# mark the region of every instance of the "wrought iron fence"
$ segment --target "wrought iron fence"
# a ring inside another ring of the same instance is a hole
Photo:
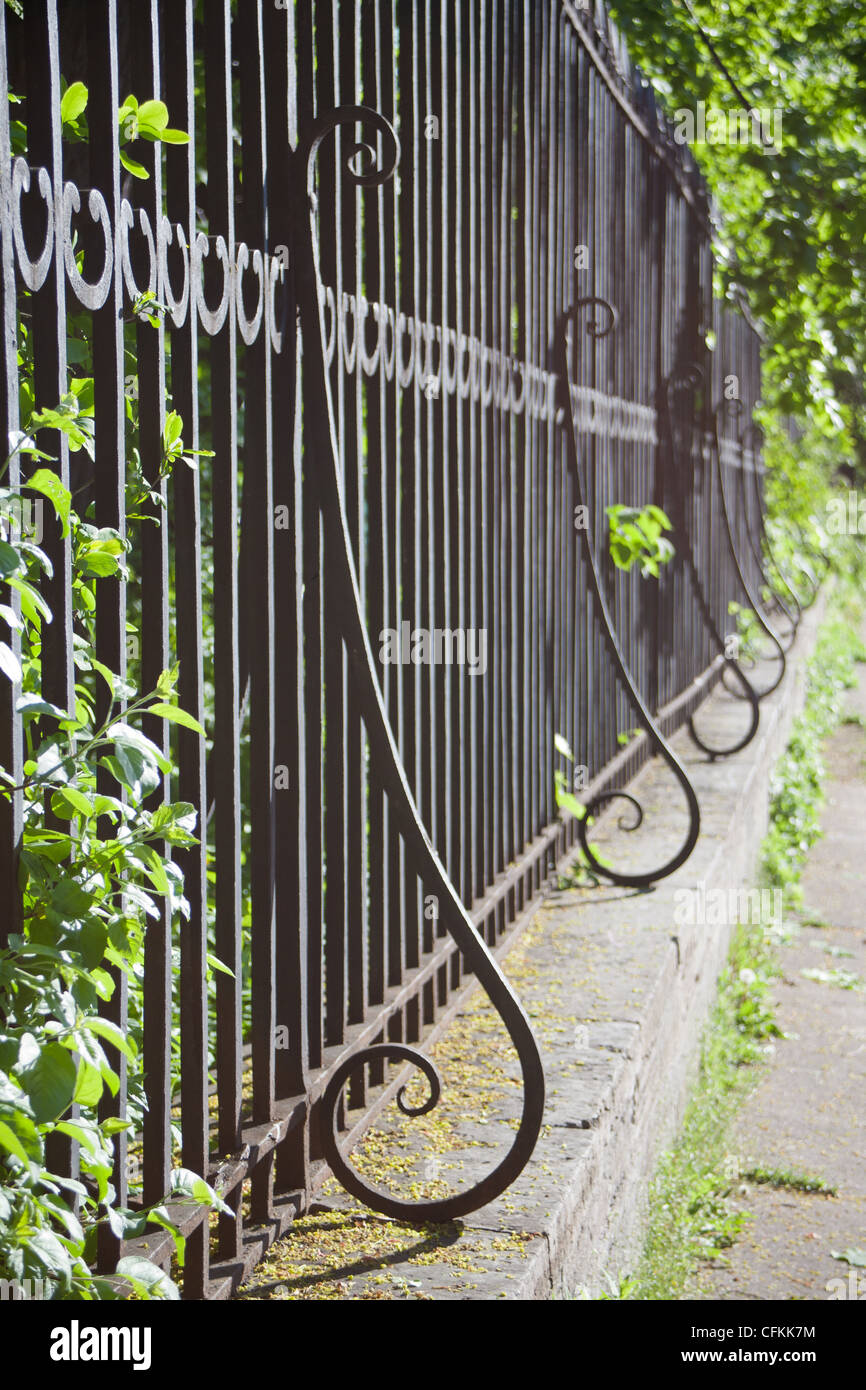
[[[5,93],[0,114],[3,329],[0,404],[8,432],[18,430],[20,319],[30,326],[36,403],[50,406],[68,391],[67,316],[87,314],[96,407],[92,468],[54,440],[60,478],[83,494],[96,524],[124,529],[128,391],[138,396],[141,471],[167,505],[163,524],[142,527],[130,589],[110,578],[98,587],[96,658],[146,691],[179,659],[181,703],[208,731],[148,726],[177,764],[176,794],[197,808],[201,845],[178,853],[190,919],[149,923],[141,1003],[147,1112],[135,1155],[143,1182],[130,1193],[127,1139],[118,1136],[115,1180],[122,1205],[159,1200],[176,1162],[217,1179],[236,1217],[185,1216],[187,1296],[224,1296],[318,1190],[326,1164],[382,1210],[406,1211],[405,1201],[377,1198],[345,1168],[330,1122],[354,1139],[396,1093],[407,1060],[449,1017],[465,983],[477,975],[505,1017],[524,1070],[524,1115],[513,1145],[481,1189],[412,1207],[427,1219],[470,1209],[507,1184],[529,1156],[542,1113],[541,1065],[526,1021],[490,955],[525,917],[582,826],[559,818],[555,798],[556,734],[568,740],[595,806],[661,744],[655,734],[620,748],[639,696],[663,733],[683,723],[726,669],[756,721],[759,698],[728,648],[731,599],[760,606],[759,492],[741,471],[759,469],[759,440],[748,424],[760,390],[759,339],[739,311],[713,301],[710,205],[689,151],[676,143],[602,8],[565,3],[211,0],[28,0],[22,21],[6,11],[2,79],[25,100],[26,152],[13,158]],[[606,506],[659,504],[675,522],[676,560],[655,582],[613,570],[607,551]],[[75,679],[69,543],[51,531],[43,693],[69,708]],[[135,179],[119,161],[117,111],[128,92],[162,99],[190,143],[134,147],[150,178]],[[14,931],[21,802],[0,798],[0,866]],[[20,784],[23,746],[12,686],[0,680],[0,761]],[[87,142],[66,144],[59,119],[62,82],[84,81],[89,91]],[[167,408],[183,418],[186,444],[214,455],[162,477]],[[105,1009],[124,1028],[129,1004],[119,988]],[[170,1241],[148,1236],[150,1257],[168,1261]],[[119,1246],[107,1235],[99,1258],[109,1268]],[[616,311],[616,330],[602,331],[600,305]],[[209,978],[208,951],[232,971]],[[150,294],[150,319],[125,324]],[[105,1108],[123,1114],[124,1086]]]

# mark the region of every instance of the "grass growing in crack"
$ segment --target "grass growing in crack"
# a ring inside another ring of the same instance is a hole
[[[821,983],[848,990],[864,991],[864,984],[860,976],[855,972],[839,969],[828,971],[817,968],[801,969],[800,974],[805,978]]]
[[[837,1194],[837,1187],[814,1175],[802,1174],[794,1170],[779,1168],[768,1168],[761,1165],[756,1165],[742,1170],[739,1175],[742,1182],[770,1186],[777,1189],[792,1190],[808,1193],[821,1193],[833,1196]]]
[[[768,1039],[778,1034],[769,997],[770,980],[778,969],[761,925],[737,927],[726,966],[720,979],[717,1001],[702,1043],[697,1079],[676,1144],[660,1161],[650,1189],[650,1220],[641,1261],[634,1274],[620,1282],[621,1296],[631,1300],[670,1300],[682,1297],[698,1264],[713,1259],[732,1244],[746,1216],[732,1210],[726,1200],[739,1176],[738,1165],[732,1165],[727,1146],[727,1131],[736,1109],[752,1082],[754,1064],[763,1056]]]
[[[855,953],[846,948],[820,941],[810,941],[808,944],[810,948],[831,956],[835,958],[853,958]]]

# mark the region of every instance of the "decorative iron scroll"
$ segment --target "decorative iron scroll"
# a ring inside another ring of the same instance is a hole
[[[742,465],[739,470],[740,476],[740,498],[748,543],[764,585],[777,609],[789,624],[788,633],[782,636],[787,651],[793,643],[802,615],[802,609],[796,593],[787,582],[766,540],[762,550],[760,533],[756,534],[746,492],[745,457],[748,442],[762,439],[762,432],[757,422],[749,420],[739,436],[739,446]],[[788,593],[787,599],[782,596],[767,571],[767,559]],[[756,495],[761,491],[756,467],[752,472]]]
[[[105,198],[97,188],[87,190],[88,242],[101,239],[101,268],[96,279],[85,280],[77,265],[73,216],[82,212],[82,192],[71,182],[53,184],[49,171],[43,167],[32,168],[22,156],[14,159],[8,184],[9,212],[17,263],[25,285],[34,293],[44,285],[53,261],[62,262],[73,294],[83,307],[96,312],[107,300],[114,277],[121,276],[130,304],[147,294],[155,297],[175,327],[181,327],[193,313],[210,337],[220,332],[230,311],[236,315],[240,336],[248,346],[256,341],[264,322],[274,353],[281,353],[280,315],[276,301],[276,285],[282,280],[288,261],[288,247],[274,249],[283,253],[271,255],[241,242],[229,246],[223,236],[211,237],[200,231],[189,231],[160,214],[155,229],[147,212],[121,199],[118,223],[113,227]],[[44,208],[45,228],[43,243],[34,258],[27,246],[22,205],[23,196],[37,191]],[[218,304],[211,308],[205,293],[205,268],[213,260],[223,268]],[[256,306],[251,318],[246,315],[244,283],[248,273],[254,278]],[[176,247],[183,275],[180,285],[173,284],[168,262],[171,248]],[[133,263],[136,242],[144,260],[143,278],[139,284]]]
[[[632,824],[619,823],[621,828],[630,832],[642,825],[644,813],[640,802],[630,793],[620,790],[605,792],[593,797],[586,806],[585,816],[577,821],[578,838],[584,855],[597,873],[622,886],[645,887],[671,874],[688,859],[698,840],[700,828],[700,811],[697,797],[684,767],[666,741],[636,687],[618,640],[598,569],[589,528],[584,526],[580,533],[591,588],[602,623],[605,639],[615,667],[652,747],[667,763],[682,787],[688,805],[689,827],[683,846],[667,861],[656,870],[630,873],[621,872],[602,864],[589,847],[587,836],[589,821],[604,803],[619,799],[629,802],[637,814]],[[613,306],[599,296],[579,298],[557,321],[555,349],[558,371],[565,391],[570,381],[568,357],[569,330],[584,310],[603,311],[605,322],[594,316],[586,322],[586,332],[592,340],[607,336],[617,325],[617,313]],[[584,515],[589,516],[579,462],[575,425],[566,407],[566,451],[574,481],[576,502],[585,509]]]
[[[779,665],[778,673],[769,685],[755,692],[760,700],[776,690],[784,677],[786,666],[785,650],[780,638],[761,610],[760,598],[755,593],[743,569],[734,535],[733,526],[728,505],[721,455],[719,420],[723,412],[736,415],[742,414],[742,402],[722,400],[713,412],[712,450],[718,481],[726,538],[739,583],[758,624],[776,649]]]
[[[672,489],[678,511],[676,520],[677,552],[686,566],[702,620],[724,664],[726,674],[730,674],[750,706],[750,722],[742,736],[732,744],[722,747],[707,744],[697,729],[693,716],[689,716],[688,727],[693,741],[712,760],[738,753],[751,742],[758,730],[760,719],[759,698],[736,658],[730,655],[725,638],[719,630],[706,595],[691,541],[691,533],[685,514],[683,490],[675,485]],[[674,464],[675,479],[685,473],[685,461],[679,458],[675,402],[676,395],[686,390],[691,391],[703,384],[703,372],[697,364],[688,363],[675,370],[664,383],[663,396],[668,434],[668,444]]]
[[[544,1109],[544,1073],[539,1049],[526,1014],[465,909],[419,817],[385,709],[367,633],[343,499],[334,413],[325,355],[325,327],[321,311],[314,169],[319,144],[339,127],[372,126],[382,143],[381,163],[373,144],[353,143],[345,158],[343,174],[358,186],[379,186],[392,176],[401,154],[396,134],[384,116],[365,106],[343,105],[317,118],[295,156],[309,196],[307,208],[299,198],[294,209],[295,282],[308,378],[304,403],[305,481],[316,488],[329,556],[326,614],[333,640],[343,640],[370,747],[370,753],[414,868],[439,898],[439,917],[501,1017],[519,1057],[523,1077],[523,1110],[511,1147],[495,1169],[476,1186],[438,1200],[404,1201],[369,1186],[349,1163],[338,1143],[337,1118],[342,1091],[351,1074],[369,1063],[385,1060],[410,1062],[424,1073],[430,1088],[427,1099],[414,1109],[406,1104],[402,1087],[396,1101],[407,1116],[428,1113],[439,1100],[441,1084],[433,1063],[413,1048],[394,1041],[363,1048],[346,1057],[332,1075],[321,1103],[325,1156],[334,1174],[348,1191],[377,1212],[417,1221],[446,1221],[477,1209],[504,1191],[524,1169],[538,1140]]]
[[[558,423],[561,415],[557,401],[559,379],[556,374],[492,347],[454,328],[400,312],[386,304],[342,291],[339,304],[331,286],[319,285],[320,306],[326,313],[325,362],[331,368],[337,351],[347,376],[360,370],[369,377],[380,372],[403,391],[415,384],[431,399],[453,396],[518,416]],[[640,444],[657,444],[655,408],[583,386],[572,386],[572,406],[578,431]],[[374,347],[368,347],[368,326],[370,320],[376,329]]]

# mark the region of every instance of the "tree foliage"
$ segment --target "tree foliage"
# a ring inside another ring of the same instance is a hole
[[[866,432],[863,422],[866,321],[866,204],[862,195],[866,157],[866,13],[856,0],[696,0],[612,0],[611,11],[622,29],[632,57],[651,80],[669,113],[704,102],[709,109],[740,109],[742,95],[757,109],[781,113],[779,149],[763,149],[757,141],[701,144],[695,150],[721,212],[720,269],[725,291],[741,288],[764,325],[768,340],[768,379],[774,404],[784,413],[810,414],[827,428],[845,428],[866,473]]]

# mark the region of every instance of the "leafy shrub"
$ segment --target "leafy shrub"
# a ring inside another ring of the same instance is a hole
[[[41,632],[52,616],[37,586],[40,572],[51,573],[51,561],[42,549],[10,523],[0,544],[0,577],[11,601],[0,604],[0,619],[20,636],[20,660],[9,641],[0,644],[0,678],[22,683],[16,706],[24,727],[23,833],[19,878],[24,926],[0,954],[0,1269],[4,1279],[40,1279],[51,1297],[92,1299],[123,1296],[178,1297],[177,1289],[160,1269],[138,1256],[120,1260],[114,1282],[90,1273],[100,1226],[107,1224],[117,1237],[136,1236],[151,1222],[172,1230],[181,1261],[184,1243],[164,1204],[142,1212],[120,1208],[112,1181],[115,1135],[133,1129],[145,1106],[136,1029],[125,1032],[98,1011],[114,992],[119,972],[137,989],[147,918],[158,915],[158,899],[164,899],[173,918],[188,914],[180,871],[167,856],[165,846],[195,844],[196,811],[184,802],[145,808],[146,798],[172,770],[172,763],[139,727],[145,713],[198,730],[200,726],[176,704],[177,668],[162,673],[153,693],[141,697],[93,657],[95,586],[103,578],[123,572],[127,543],[117,531],[91,526],[72,511],[70,495],[53,471],[39,467],[24,486],[45,496],[73,545],[72,592],[76,620],[74,709],[62,709],[42,697]],[[73,449],[86,446],[91,426],[71,392],[58,409],[35,412],[15,443],[15,453],[45,459],[34,440],[38,429],[59,429]],[[46,1142],[55,1133],[79,1144],[80,1180],[53,1173],[46,1164]],[[172,1177],[173,1192],[182,1199],[228,1210],[202,1178],[178,1168]],[[130,1064],[129,1118],[98,1119],[103,1093],[118,1094],[118,1055]],[[107,685],[107,715],[97,722],[96,681]],[[14,779],[0,767],[0,796],[11,797]],[[0,501],[7,508],[18,492],[3,486]],[[117,787],[113,795],[101,790],[107,777]]]

